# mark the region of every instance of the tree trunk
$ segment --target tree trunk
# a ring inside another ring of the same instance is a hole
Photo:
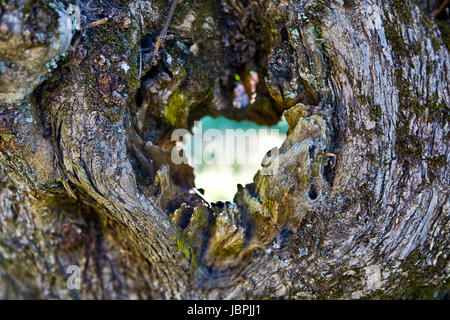
[[[146,298],[265,298],[322,299],[436,297],[448,289],[449,260],[448,145],[449,93],[448,10],[439,13],[441,31],[431,16],[441,1],[353,0],[316,1],[296,0],[185,0],[177,4],[173,20],[169,19],[169,0],[69,1],[6,0],[0,8],[0,298],[114,299]],[[251,120],[261,124],[273,124],[284,114],[290,125],[288,136],[279,151],[278,168],[271,174],[257,173],[252,184],[240,188],[233,203],[206,203],[193,193],[193,169],[171,162],[171,132],[177,128],[186,128],[205,115]],[[233,108],[234,73],[243,75],[252,70],[259,74],[256,101],[244,109]],[[81,282],[79,290],[70,286],[73,265],[80,267]],[[160,32],[165,21],[170,23],[167,38]]]

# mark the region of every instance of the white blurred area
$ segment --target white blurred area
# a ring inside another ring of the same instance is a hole
[[[275,147],[280,147],[284,140],[288,129],[288,125],[284,118],[276,125],[271,127],[261,126],[248,121],[243,121],[239,122],[223,118],[214,119],[210,117],[204,117],[200,121],[193,129],[193,135],[186,135],[183,140],[183,146],[188,162],[194,169],[196,188],[205,190],[204,196],[210,201],[232,201],[237,191],[237,184],[245,185],[249,183],[253,182],[253,178],[257,171],[261,169],[261,162],[267,152]],[[201,150],[195,149],[201,137],[206,137],[209,129],[214,129],[218,130],[222,133],[223,139],[218,139],[220,146],[217,150],[206,142],[201,142]],[[227,129],[238,130],[233,133],[241,135],[250,132],[256,133],[257,138],[249,138],[243,143],[225,143],[225,138]],[[232,161],[224,161],[224,157],[228,157],[232,156]],[[219,156],[219,148],[226,155]],[[197,156],[193,155],[197,151]]]

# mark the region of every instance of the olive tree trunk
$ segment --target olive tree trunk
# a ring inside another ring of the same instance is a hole
[[[169,0],[91,1],[8,0],[0,2],[0,298],[159,299],[285,298],[294,299],[417,298],[437,297],[448,289],[449,255],[449,87],[448,10],[432,16],[441,1],[353,0],[185,0],[178,3],[172,20]],[[233,203],[208,203],[191,191],[194,186],[192,168],[171,162],[173,129],[192,127],[194,121],[206,115],[252,120],[261,124],[274,124],[283,114],[291,127],[277,157],[265,162],[274,172],[258,171],[252,184],[240,186]],[[248,90],[247,73],[257,72],[256,101],[239,110],[233,106],[236,73]],[[162,25],[169,24],[167,36]]]

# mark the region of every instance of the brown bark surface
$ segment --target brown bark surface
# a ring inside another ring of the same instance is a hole
[[[433,16],[441,1],[313,0],[184,0],[178,4],[163,42],[160,36],[170,8],[170,1],[51,1],[19,0],[0,2],[0,298],[78,299],[241,298],[338,299],[373,298],[437,298],[448,290],[449,258],[449,95],[448,10]],[[257,172],[252,184],[240,188],[233,202],[207,204],[189,190],[194,186],[192,168],[170,162],[172,130],[188,127],[205,115],[251,120],[261,124],[275,124],[283,114],[290,124],[289,134],[279,151],[279,166],[272,176]],[[233,108],[234,74],[246,75],[251,69],[259,74],[256,102],[243,109]],[[71,264],[81,267],[81,289],[67,287]]]

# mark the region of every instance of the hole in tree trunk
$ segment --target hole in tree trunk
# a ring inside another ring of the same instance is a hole
[[[286,136],[288,125],[283,117],[276,125],[270,127],[259,125],[250,121],[234,121],[224,117],[214,118],[207,116],[195,123],[192,131],[194,135],[185,135],[183,142],[183,149],[189,164],[194,170],[196,187],[205,191],[205,197],[210,201],[232,201],[237,191],[237,185],[251,183],[256,172],[261,169],[261,162],[268,151],[275,147],[280,147]]]
[[[316,188],[313,183],[310,187],[310,190],[308,191],[308,195],[311,200],[313,200],[317,199],[318,195]]]

